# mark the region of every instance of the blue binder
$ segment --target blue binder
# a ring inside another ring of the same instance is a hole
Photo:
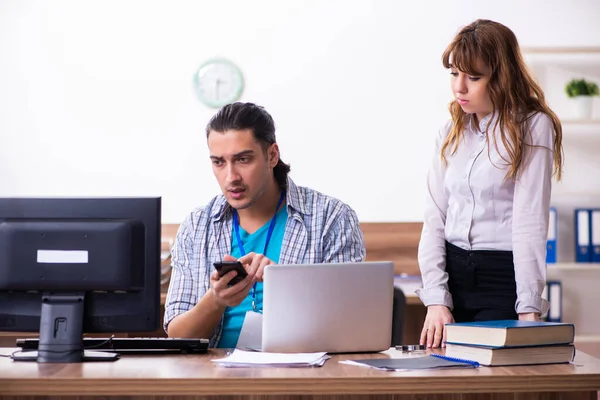
[[[592,262],[591,236],[591,210],[587,209],[575,209],[575,262]]]
[[[546,263],[556,263],[557,261],[557,211],[555,207],[550,207],[549,224],[548,229],[547,242]]]
[[[591,238],[591,262],[600,262],[600,209],[593,209],[589,212],[591,212],[590,222]]]
[[[549,322],[562,322],[562,285],[561,281],[555,280],[549,280],[546,285],[547,295],[547,300],[549,301],[550,305],[546,319]]]

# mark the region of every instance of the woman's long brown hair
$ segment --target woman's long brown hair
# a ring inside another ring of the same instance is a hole
[[[559,119],[546,102],[543,91],[533,78],[522,57],[516,36],[510,29],[499,23],[488,20],[478,20],[461,29],[442,55],[442,61],[445,68],[454,68],[470,75],[483,75],[478,69],[478,63],[482,62],[491,69],[491,77],[486,88],[494,108],[492,119],[496,121],[493,129],[500,132],[500,137],[508,155],[508,159],[502,158],[508,165],[507,179],[518,179],[524,165],[527,143],[526,136],[531,134],[527,127],[528,120],[536,112],[544,113],[551,119],[554,129],[553,147],[554,173],[559,181],[562,175],[563,156],[562,143],[562,129]],[[453,123],[452,127],[442,146],[441,157],[446,162],[446,150],[450,147],[453,155],[456,151],[467,120],[467,115],[455,100],[448,104]],[[494,135],[494,147],[498,150],[496,135]]]

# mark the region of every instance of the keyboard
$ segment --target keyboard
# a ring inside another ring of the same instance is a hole
[[[174,338],[152,337],[116,338],[97,338],[85,337],[83,340],[83,346],[85,350],[103,351],[110,351],[119,353],[136,354],[168,353],[185,354],[197,354],[206,353],[208,349],[208,339]],[[39,338],[21,338],[16,340],[16,345],[23,350],[21,351],[38,350]]]

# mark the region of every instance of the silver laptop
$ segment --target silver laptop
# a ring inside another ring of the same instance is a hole
[[[262,330],[262,352],[326,352],[335,353],[358,352],[374,352],[389,349],[391,342],[394,278],[393,262],[363,262],[361,263],[341,263],[289,265],[273,265],[265,267]]]

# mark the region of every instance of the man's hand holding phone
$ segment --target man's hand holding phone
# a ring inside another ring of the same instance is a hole
[[[254,272],[247,269],[232,256],[227,255],[222,262],[214,263],[215,269],[210,277],[211,289],[216,301],[219,305],[233,307],[240,304],[248,294],[254,283]]]
[[[228,282],[228,286],[232,286],[242,281],[248,274],[246,270],[242,264],[238,261],[223,261],[221,262],[215,262],[214,265],[221,279],[227,274],[232,271],[237,272],[237,275],[233,276]]]
[[[255,282],[262,282],[264,273],[264,267],[275,263],[263,255],[251,252],[237,260],[234,256],[226,255],[222,262],[214,263],[216,269],[211,275],[211,289],[218,304],[233,307],[239,305],[247,295]]]

